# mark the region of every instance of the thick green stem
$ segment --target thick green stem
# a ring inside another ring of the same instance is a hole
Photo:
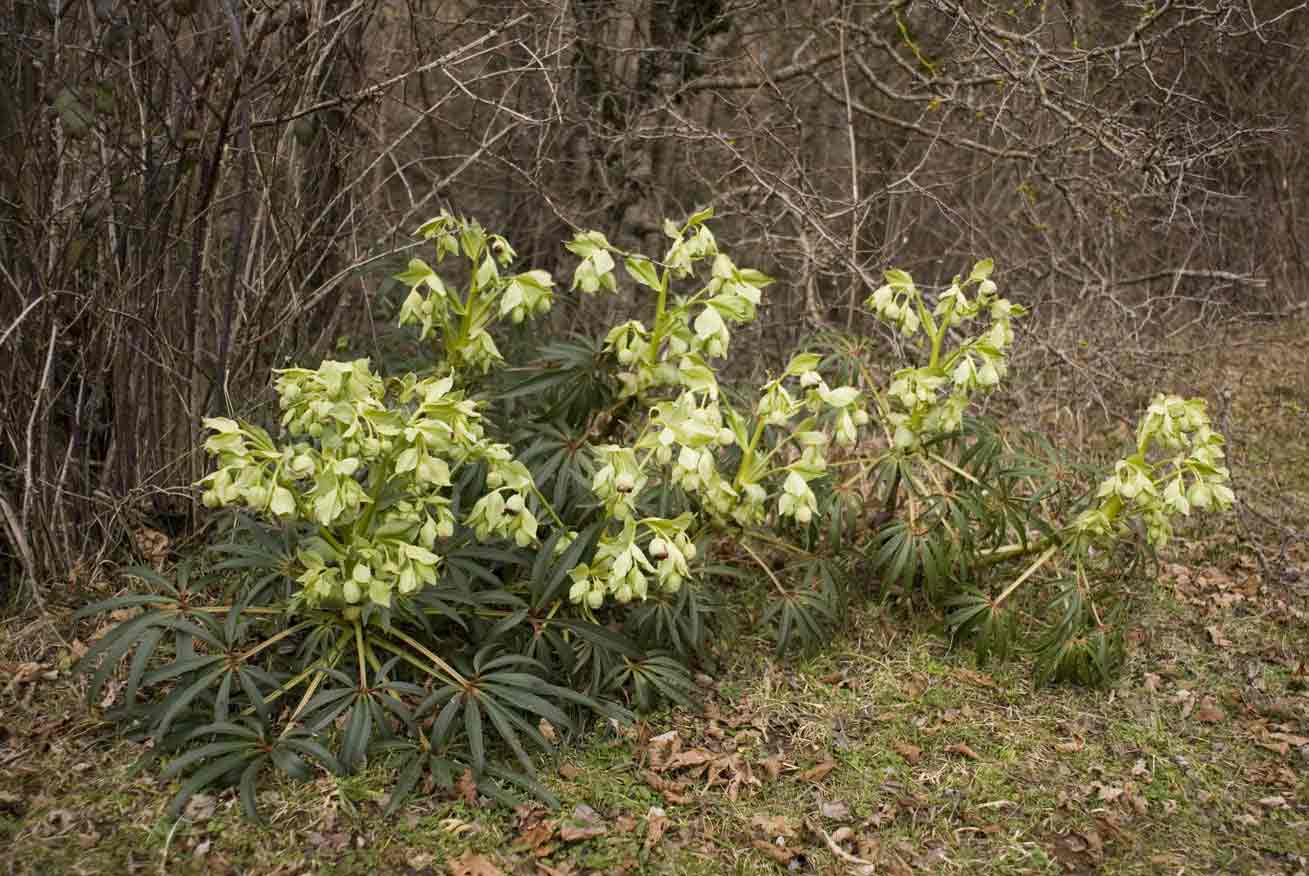
[[[654,368],[658,362],[659,350],[666,329],[665,318],[668,288],[671,279],[669,269],[665,268],[660,275],[660,284],[657,292],[656,313],[647,358],[649,367]]]
[[[1045,538],[1024,544],[1011,544],[987,550],[979,551],[975,565],[983,568],[1037,553],[1055,547],[1061,542],[1053,535]]]
[[[993,604],[998,607],[1014,592],[1043,566],[1053,556],[1057,549],[1058,545],[1052,545],[996,598]]]
[[[934,321],[930,323],[930,333],[932,340],[931,352],[929,362],[929,368],[936,368],[939,363],[942,344],[953,315],[957,300],[952,298],[938,328]],[[923,311],[927,313],[924,306]]]

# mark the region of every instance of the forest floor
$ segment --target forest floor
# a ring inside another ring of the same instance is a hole
[[[762,637],[735,641],[716,680],[701,676],[699,708],[659,713],[621,731],[604,724],[562,748],[542,773],[563,802],[561,810],[487,808],[477,800],[421,799],[384,819],[390,775],[381,765],[351,777],[272,785],[260,795],[268,828],[245,822],[232,795],[197,795],[176,822],[163,812],[175,788],[152,772],[131,772],[141,747],[117,738],[84,701],[85,679],[68,671],[91,629],[67,622],[73,609],[113,585],[70,581],[43,620],[10,619],[0,631],[0,874],[201,873],[226,874],[596,874],[1229,873],[1309,873],[1309,543],[1302,539],[1309,528],[1309,322],[1299,320],[1230,331],[1206,344],[1180,346],[1165,379],[1180,392],[1218,399],[1218,424],[1228,437],[1235,488],[1249,506],[1171,546],[1152,594],[1143,597],[1124,673],[1108,691],[1032,687],[1030,668],[1020,660],[980,671],[968,652],[951,651],[930,618],[913,619],[893,606],[865,605],[831,644],[813,659],[774,663]]]

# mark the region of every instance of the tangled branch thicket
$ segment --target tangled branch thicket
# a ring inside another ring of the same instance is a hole
[[[1304,300],[1306,221],[1296,210],[1309,188],[1304,142],[1309,4],[1277,0],[1008,4],[971,0],[668,0],[479,2],[331,0],[289,4],[4,0],[0,47],[0,289],[0,483],[0,561],[21,569],[39,602],[43,583],[104,555],[144,520],[183,531],[196,510],[188,484],[202,476],[200,418],[248,405],[266,391],[268,367],[315,360],[342,338],[367,353],[385,348],[387,329],[370,321],[411,245],[413,227],[442,208],[475,216],[514,240],[525,262],[554,269],[560,241],[580,227],[614,228],[617,245],[655,251],[660,221],[711,202],[743,259],[780,278],[768,319],[737,347],[770,361],[814,329],[874,331],[857,307],[891,260],[929,285],[980,254],[1002,255],[1008,280],[1041,322],[1029,367],[1049,367],[1048,392],[1074,405],[1117,380],[1156,331],[1232,313],[1276,315]],[[614,315],[559,307],[556,328],[612,322]]]

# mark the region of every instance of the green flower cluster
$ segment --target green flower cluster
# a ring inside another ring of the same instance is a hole
[[[654,518],[636,519],[630,516],[624,520],[620,531],[601,540],[591,562],[578,565],[569,571],[572,582],[569,597],[573,603],[584,603],[591,609],[599,608],[609,596],[620,603],[647,598],[651,576],[665,592],[676,592],[690,573],[689,561],[695,558],[698,551],[686,532],[694,522],[694,516],[688,512],[674,519]],[[643,549],[639,542],[648,538]]]
[[[770,278],[755,270],[739,267],[719,248],[704,222],[711,212],[693,215],[682,228],[667,222],[664,230],[672,243],[660,266],[641,255],[620,252],[597,232],[579,233],[567,247],[582,259],[574,274],[574,287],[585,291],[618,290],[613,271],[621,257],[630,278],[656,294],[654,328],[634,319],[614,327],[606,336],[606,348],[619,362],[620,396],[646,401],[648,414],[630,445],[610,444],[595,448],[596,470],[591,487],[616,525],[601,536],[595,561],[573,569],[572,601],[598,608],[609,595],[620,601],[646,596],[651,554],[661,555],[658,580],[666,590],[680,585],[695,548],[686,533],[692,522],[754,526],[768,519],[770,494],[776,497],[776,515],[808,525],[818,510],[811,482],[826,475],[829,444],[854,444],[858,427],[868,423],[863,394],[853,386],[830,388],[818,372],[820,356],[808,353],[795,357],[783,375],[765,385],[751,418],[722,402],[713,361],[728,354],[732,326],[752,322]],[[645,490],[671,484],[696,500],[702,518],[638,518],[636,509]],[[686,298],[671,295],[672,281],[693,277],[698,265],[709,262],[709,280]],[[725,453],[736,446],[739,456]],[[732,471],[728,459],[739,460]]]
[[[352,362],[325,361],[318,370],[290,369],[280,372],[276,383],[283,412],[282,423],[292,441],[279,446],[262,428],[226,418],[206,419],[205,426],[216,433],[206,441],[206,450],[218,459],[218,469],[202,481],[207,506],[244,505],[257,513],[315,524],[316,532],[301,543],[300,600],[309,605],[392,605],[392,594],[407,595],[436,582],[441,558],[436,551],[438,540],[452,536],[455,525],[448,494],[454,473],[469,463],[486,465],[488,490],[462,521],[481,538],[511,538],[522,546],[537,542],[537,522],[532,510],[535,494],[530,475],[508,446],[488,440],[476,404],[454,388],[453,377],[418,379],[413,373],[387,387],[363,359]]]
[[[463,254],[471,266],[471,282],[464,296],[449,288],[433,268],[421,259],[411,259],[407,270],[395,278],[410,285],[411,291],[401,306],[399,325],[417,323],[420,327],[420,341],[431,336],[443,345],[442,352],[450,373],[473,371],[484,373],[504,360],[487,328],[495,318],[507,318],[516,325],[528,317],[547,313],[552,304],[554,282],[550,274],[540,269],[506,276],[500,272],[516,258],[516,252],[502,236],[486,233],[475,221],[458,219],[443,211],[441,215],[421,226],[418,233],[435,244],[437,265],[449,254]]]
[[[1013,341],[1012,320],[1025,314],[1025,309],[997,295],[997,286],[990,278],[994,266],[989,259],[976,263],[966,281],[956,277],[929,312],[926,302],[908,272],[890,269],[885,275],[887,283],[877,289],[865,303],[876,316],[909,339],[919,339],[921,331],[930,349],[929,363],[923,367],[902,369],[894,374],[887,395],[894,404],[883,411],[897,448],[912,449],[937,435],[957,430],[973,394],[992,390],[1007,372],[1007,352]],[[984,315],[991,321],[986,331],[962,343],[947,354],[942,348],[949,330]],[[976,285],[975,296],[970,299],[967,290]]]
[[[574,273],[573,287],[588,292],[617,290],[614,253],[622,255],[627,273],[635,282],[658,293],[655,329],[635,320],[615,326],[606,336],[606,349],[612,352],[624,369],[617,374],[623,397],[647,395],[663,387],[676,386],[717,396],[717,381],[709,361],[726,357],[732,340],[729,325],[752,322],[764,288],[774,281],[757,270],[738,268],[726,254],[720,251],[710,230],[702,223],[712,214],[706,210],[691,217],[683,228],[665,222],[665,234],[673,240],[664,258],[662,271],[645,255],[620,253],[600,232],[582,232],[565,246],[583,259]],[[670,280],[692,277],[698,263],[713,260],[708,282],[687,300],[668,301]]]
[[[1123,534],[1131,517],[1143,520],[1149,542],[1156,547],[1165,545],[1173,533],[1173,520],[1177,515],[1188,516],[1192,510],[1227,511],[1234,503],[1229,471],[1224,464],[1223,437],[1213,430],[1203,399],[1184,400],[1176,395],[1156,395],[1138,426],[1136,452],[1116,463],[1113,474],[1100,483],[1096,496],[1099,504],[1083,512],[1072,524],[1073,536],[1086,546]],[[1151,451],[1159,448],[1173,455],[1151,460]]]

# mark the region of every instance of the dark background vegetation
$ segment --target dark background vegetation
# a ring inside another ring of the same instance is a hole
[[[1004,293],[1036,310],[1018,368],[1039,378],[1042,403],[1071,410],[1103,403],[1105,389],[1153,379],[1142,369],[1163,339],[1187,326],[1233,318],[1281,319],[1305,301],[1307,221],[1298,211],[1309,186],[1304,127],[1309,109],[1309,4],[1278,0],[987,2],[980,0],[539,0],[535,2],[164,0],[0,0],[0,589],[41,600],[53,584],[126,550],[143,525],[182,535],[197,523],[188,484],[201,476],[200,417],[250,407],[268,385],[269,368],[332,354],[339,346],[380,359],[388,347],[390,275],[405,263],[416,225],[446,207],[508,236],[527,264],[570,276],[560,243],[574,228],[602,228],[617,244],[662,252],[660,222],[712,202],[736,259],[779,277],[755,336],[735,347],[739,370],[771,361],[817,330],[872,331],[856,306],[890,263],[937,284],[983,255],[996,258]],[[565,303],[551,317],[556,331],[600,329],[612,305]]]

